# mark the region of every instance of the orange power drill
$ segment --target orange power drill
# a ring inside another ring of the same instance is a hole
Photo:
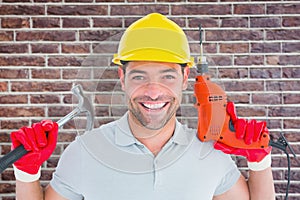
[[[211,77],[207,74],[208,70],[208,64],[205,57],[203,55],[202,39],[202,35],[201,26],[200,27],[200,55],[197,60],[197,72],[200,74],[196,77],[196,81],[194,87],[195,102],[195,106],[198,112],[198,137],[201,141],[205,141],[214,140],[225,144],[232,147],[250,149],[255,149],[264,148],[269,146],[270,137],[269,134],[262,134],[261,138],[258,142],[254,142],[248,146],[242,139],[235,138],[235,131],[229,115],[226,110],[227,102],[227,97],[225,92],[218,84],[211,82]]]

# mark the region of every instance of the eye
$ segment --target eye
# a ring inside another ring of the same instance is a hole
[[[133,75],[131,79],[134,80],[143,80],[146,78],[144,76],[140,75],[135,75],[134,77]]]
[[[163,79],[169,79],[170,80],[175,79],[177,78],[173,75],[165,75],[164,74]]]

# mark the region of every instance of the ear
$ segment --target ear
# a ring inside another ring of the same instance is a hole
[[[118,74],[121,84],[123,92],[125,88],[125,81],[124,83],[125,79],[125,75],[122,67],[121,65],[118,69]]]
[[[188,66],[184,68],[183,79],[183,86],[182,90],[186,90],[188,86],[188,78],[190,73],[190,69]]]

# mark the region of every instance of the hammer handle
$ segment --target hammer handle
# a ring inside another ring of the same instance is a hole
[[[15,162],[28,153],[29,151],[26,150],[23,145],[21,145],[11,151],[0,159],[0,174],[8,167]],[[76,116],[80,113],[80,109],[76,108],[74,110],[67,115],[60,119],[57,123],[59,127],[63,126],[64,124]]]

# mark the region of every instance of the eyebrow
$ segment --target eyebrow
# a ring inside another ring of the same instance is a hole
[[[128,74],[129,75],[136,73],[145,74],[147,73],[145,71],[133,69],[134,70],[129,71]]]
[[[130,75],[135,73],[146,74],[148,73],[142,70],[132,69],[134,70],[129,71],[128,74]],[[171,69],[160,70],[159,73],[163,73],[174,72],[172,73],[177,72],[177,70],[173,68],[169,68]]]

